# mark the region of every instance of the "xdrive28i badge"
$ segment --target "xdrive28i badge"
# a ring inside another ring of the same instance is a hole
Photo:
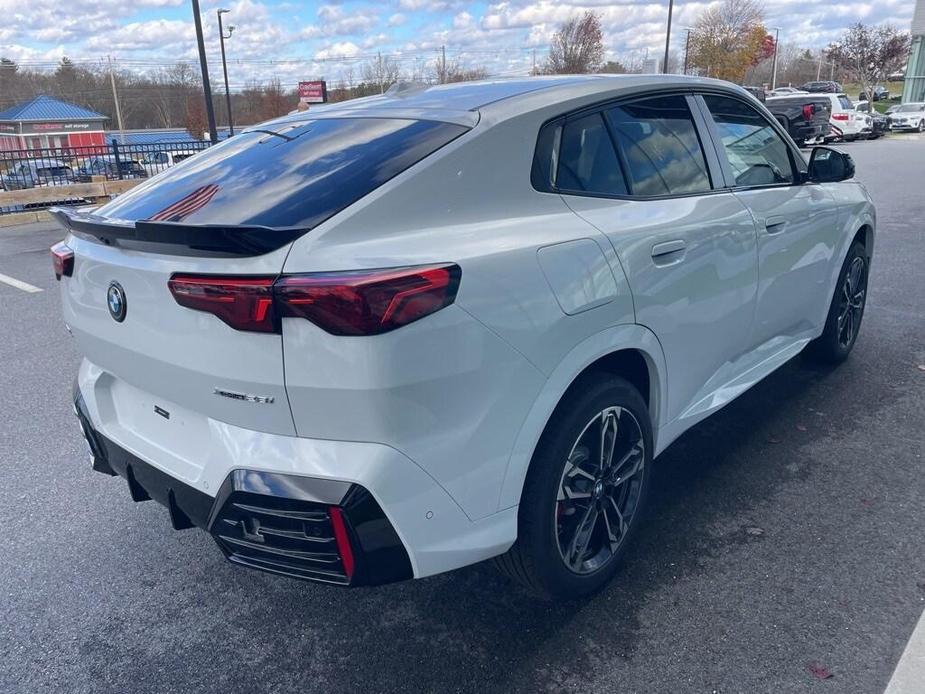
[[[107,303],[110,314],[113,319],[119,323],[125,320],[127,309],[127,303],[124,291],[120,284],[114,281],[110,283],[107,294]]]

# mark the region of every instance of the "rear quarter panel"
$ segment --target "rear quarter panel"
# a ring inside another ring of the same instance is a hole
[[[454,262],[462,267],[462,280],[455,306],[377,339],[359,338],[355,342],[331,336],[309,324],[284,327],[286,382],[298,435],[385,443],[404,453],[432,475],[474,519],[496,511],[515,441],[551,374],[578,343],[613,326],[634,323],[633,303],[625,277],[612,275],[605,283],[611,296],[598,296],[569,316],[554,293],[537,257],[541,248],[590,238],[608,261],[603,267],[620,267],[611,246],[598,231],[576,216],[557,195],[537,193],[530,184],[530,171],[538,127],[554,113],[550,109],[497,123],[485,122],[295,243],[283,269],[288,273]]]

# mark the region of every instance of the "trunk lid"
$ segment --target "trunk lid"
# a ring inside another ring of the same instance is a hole
[[[207,441],[211,420],[277,434],[295,434],[284,385],[281,335],[236,331],[211,314],[179,306],[168,289],[168,281],[174,273],[230,275],[279,275],[289,245],[262,256],[243,258],[186,257],[126,249],[71,235],[65,240],[75,253],[73,276],[62,278],[63,315],[83,354],[102,374],[95,385],[101,418],[145,439],[162,443],[171,431],[170,445],[183,446],[184,442]],[[120,322],[109,305],[110,288],[117,286],[124,297],[125,315]],[[189,456],[207,453],[189,450]],[[243,396],[260,396],[260,402]]]

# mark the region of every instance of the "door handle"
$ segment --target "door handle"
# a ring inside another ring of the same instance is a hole
[[[783,217],[768,217],[765,221],[765,226],[768,234],[776,234],[784,231],[788,223],[787,219]]]
[[[684,240],[679,239],[669,241],[656,244],[651,248],[651,255],[656,265],[662,266],[677,263],[684,259],[686,244]]]

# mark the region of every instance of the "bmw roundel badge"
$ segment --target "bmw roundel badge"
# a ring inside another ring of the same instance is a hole
[[[107,294],[107,303],[110,314],[115,321],[120,322],[125,320],[127,309],[127,304],[125,294],[123,289],[120,284],[114,281],[110,283]]]

